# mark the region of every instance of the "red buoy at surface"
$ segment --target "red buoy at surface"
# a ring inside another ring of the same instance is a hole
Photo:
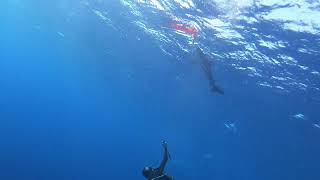
[[[174,29],[190,35],[194,38],[196,38],[198,34],[198,30],[194,27],[187,26],[183,24],[176,23],[172,23],[171,26]]]

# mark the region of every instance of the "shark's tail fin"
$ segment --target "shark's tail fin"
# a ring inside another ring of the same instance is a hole
[[[211,89],[211,91],[215,93],[217,93],[221,95],[224,95],[224,90],[214,82],[212,82],[210,83]]]

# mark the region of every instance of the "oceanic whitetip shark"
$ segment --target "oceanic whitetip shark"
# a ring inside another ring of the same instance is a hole
[[[197,46],[197,52],[201,61],[201,65],[202,69],[204,72],[210,84],[209,83],[212,92],[217,93],[222,95],[224,94],[224,90],[218,85],[217,84],[215,78],[214,79],[212,69],[214,65],[213,61],[210,61],[209,59],[203,52],[200,48],[201,47]]]
[[[208,58],[203,52],[199,46],[197,46],[197,51],[199,56],[201,60],[201,66],[206,76],[209,81],[211,90],[212,92],[217,93],[222,95],[224,94],[224,90],[218,85],[217,84],[213,76],[212,70],[213,62],[208,59]],[[170,26],[172,28],[176,31],[178,32],[182,32],[186,34],[191,35],[193,39],[193,44],[198,35],[198,31],[196,27],[194,27],[182,24],[182,23],[173,22]]]

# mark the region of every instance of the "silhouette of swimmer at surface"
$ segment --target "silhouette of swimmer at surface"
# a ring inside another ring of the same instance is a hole
[[[164,156],[162,161],[159,167],[157,168],[148,167],[144,167],[142,173],[145,178],[149,180],[173,180],[173,177],[169,176],[165,174],[164,175],[164,170],[167,162],[170,158],[170,155],[167,148],[167,143],[164,141],[162,141],[162,145],[164,149]]]
[[[214,65],[213,62],[208,59],[208,58],[198,46],[197,47],[197,51],[201,60],[201,66],[206,76],[209,81],[210,85],[209,83],[212,92],[217,93],[222,95],[224,94],[224,90],[218,85],[217,85],[216,81],[213,76],[212,67]]]

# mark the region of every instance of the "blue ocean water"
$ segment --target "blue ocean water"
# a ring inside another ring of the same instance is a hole
[[[283,180],[320,179],[320,143],[320,72],[320,40],[319,1],[302,0],[298,1],[202,0],[69,0],[43,1],[1,0],[0,8],[0,180],[42,180],[73,179],[77,180],[98,179],[143,179],[141,171],[144,166],[157,166],[162,158],[161,140],[167,140],[172,158],[165,171],[176,179],[195,180],[204,179]],[[200,46],[208,57],[214,62],[213,71],[215,79],[224,89],[225,95],[212,93],[195,52],[195,46]],[[198,30],[198,37],[194,39],[188,33],[178,32],[169,25],[173,23],[185,24]]]

